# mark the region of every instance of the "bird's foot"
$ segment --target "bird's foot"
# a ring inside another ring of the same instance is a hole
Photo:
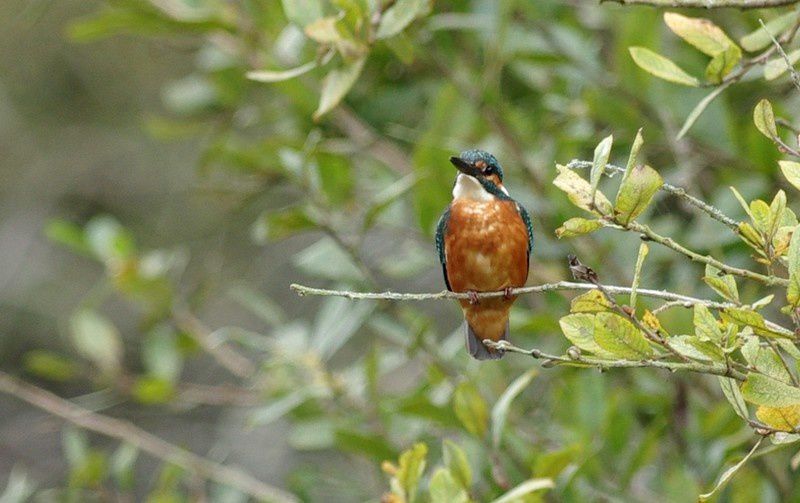
[[[503,296],[505,300],[511,300],[513,296],[513,287],[505,287],[503,290],[504,294]]]
[[[479,304],[479,298],[476,291],[469,291],[467,292],[468,296],[469,302],[471,305],[475,305]]]

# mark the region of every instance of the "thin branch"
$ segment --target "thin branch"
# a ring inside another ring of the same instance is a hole
[[[710,256],[700,254],[681,245],[670,238],[656,233],[648,226],[634,221],[622,228],[624,229],[639,233],[650,241],[653,241],[672,249],[686,256],[694,261],[710,265],[726,273],[754,280],[769,286],[779,285],[787,288],[789,284],[789,279],[772,276],[768,276],[748,270],[727,265]]]
[[[759,21],[764,31],[768,34],[774,45],[774,46],[781,56],[786,64],[788,72],[790,73],[791,79],[795,87],[800,91],[800,74],[795,69],[789,57],[781,44],[769,30],[763,20],[759,18]]]
[[[770,8],[774,8],[796,4],[799,0],[600,0],[600,3],[618,3],[622,5],[645,5],[662,8],[700,8],[707,9],[730,8],[745,10],[749,9]]]
[[[418,301],[442,299],[470,299],[470,294],[447,291],[424,293],[370,292],[361,292],[321,289],[292,283],[289,288],[301,296],[309,295],[322,296],[337,296],[355,300],[381,300]],[[674,293],[662,290],[642,289],[637,289],[637,295],[647,297],[679,302],[682,307],[691,307],[698,304],[702,304],[709,308],[719,310],[741,306],[731,303],[717,302]],[[599,290],[596,285],[589,283],[582,283],[561,281],[559,282],[516,288],[511,289],[511,295],[518,295],[551,291],[562,291]],[[604,285],[603,288],[608,292],[615,295],[625,294],[629,295],[633,289],[629,287]],[[497,298],[505,295],[505,291],[495,291],[491,292],[476,292],[477,298]]]
[[[726,215],[721,211],[715,207],[695,197],[688,194],[684,188],[665,183],[659,189],[682,199],[688,203],[704,212],[712,218],[722,223],[738,234],[738,221]],[[569,162],[566,167],[570,169],[590,169],[593,162],[577,160],[577,159]],[[607,164],[603,170],[610,176],[616,173],[625,173],[625,168],[611,164]]]
[[[299,501],[295,496],[278,488],[269,485],[240,470],[211,461],[153,435],[129,422],[96,413],[78,406],[48,391],[0,371],[0,392],[14,396],[48,413],[61,418],[79,427],[126,442],[157,458],[176,465],[205,479],[211,480],[235,488],[256,499],[281,503],[293,503]]]
[[[446,299],[470,299],[470,294],[448,291],[425,293],[401,293],[388,291],[380,292],[358,292],[352,291],[323,289],[297,284],[291,284],[289,288],[300,296],[336,296],[356,300],[420,301]],[[653,298],[670,301],[670,307],[678,307],[690,308],[696,305],[703,305],[710,309],[721,310],[732,308],[747,308],[748,306],[731,303],[706,300],[662,290],[644,289],[637,289],[637,295],[644,297]],[[511,289],[511,295],[520,295],[553,291],[578,291],[599,290],[595,284],[562,281],[558,282]],[[615,295],[628,295],[633,291],[630,287],[603,285],[604,289],[609,293]],[[773,322],[765,320],[766,325],[769,329],[791,338],[795,338],[793,332]],[[475,292],[476,298],[497,298],[506,295],[505,291],[496,291],[492,292]]]
[[[744,382],[746,378],[745,374],[723,364],[718,365],[701,363],[692,361],[688,362],[675,362],[651,359],[639,360],[609,360],[581,355],[579,351],[570,351],[569,356],[561,356],[549,354],[537,349],[523,349],[504,341],[495,342],[487,339],[482,342],[488,347],[507,352],[524,354],[544,361],[543,366],[548,367],[560,365],[592,367],[604,370],[615,368],[642,368],[647,367],[665,369],[671,371],[684,371],[728,377]]]
[[[173,319],[177,326],[191,337],[224,368],[234,375],[244,379],[252,377],[256,373],[256,368],[253,362],[223,342],[214,341],[211,331],[196,317],[187,310],[178,309],[173,312]]]

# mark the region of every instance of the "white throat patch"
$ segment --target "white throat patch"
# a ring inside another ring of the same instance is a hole
[[[485,190],[478,180],[474,177],[459,173],[452,193],[454,199],[466,199],[484,202],[488,202],[494,200],[495,196]],[[508,194],[505,188],[501,186],[500,190],[506,194]]]

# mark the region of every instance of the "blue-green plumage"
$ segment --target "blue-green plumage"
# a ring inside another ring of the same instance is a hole
[[[450,207],[448,206],[443,213],[440,218],[437,225],[435,243],[436,241],[436,248],[442,268],[445,282],[447,289],[451,291],[451,289],[447,275],[446,260],[444,241],[444,237],[446,233],[450,215]]]

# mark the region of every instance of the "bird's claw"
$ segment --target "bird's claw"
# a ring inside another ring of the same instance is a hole
[[[476,291],[470,291],[468,293],[467,291],[469,302],[471,305],[475,305],[479,304],[479,298]]]
[[[503,289],[504,294],[503,296],[505,300],[511,300],[513,296],[513,287],[507,287]]]

